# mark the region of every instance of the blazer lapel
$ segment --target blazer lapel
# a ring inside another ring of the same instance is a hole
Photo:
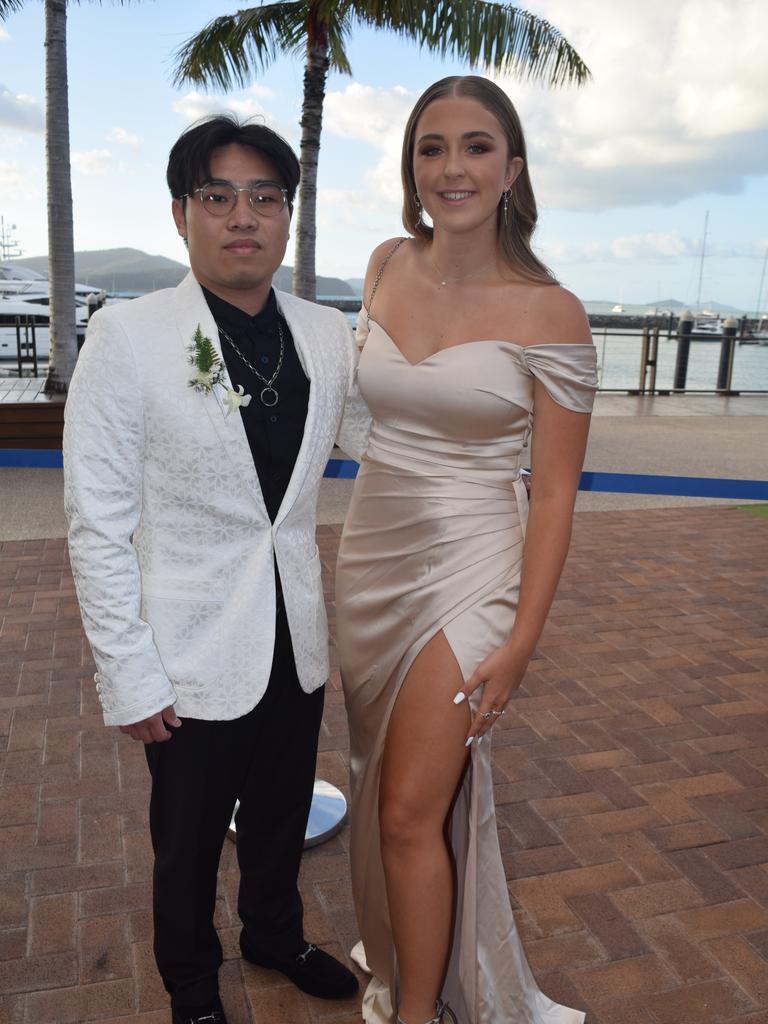
[[[225,390],[217,385],[212,392],[201,396],[208,417],[229,459],[233,461],[240,477],[258,505],[263,516],[268,522],[268,517],[252,455],[240,414],[236,411],[228,415],[224,400]],[[221,350],[218,329],[206,301],[201,288],[191,271],[174,291],[175,317],[182,344],[188,351],[198,325],[204,335],[209,338],[221,356]],[[224,383],[228,388],[231,384],[222,356],[225,376]],[[190,365],[190,377],[194,370]]]
[[[318,360],[320,350],[315,337],[313,322],[306,316],[304,304],[295,302],[292,295],[275,290],[278,306],[290,329],[298,356],[310,383],[308,406],[302,440],[293,471],[274,522],[275,527],[286,517],[301,490],[307,473],[313,459],[317,431],[316,426],[318,417],[325,406],[323,375]]]

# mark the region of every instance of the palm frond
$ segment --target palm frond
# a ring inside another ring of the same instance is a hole
[[[11,14],[19,10],[23,7],[23,0],[0,0],[0,20],[4,20]]]
[[[584,61],[558,30],[544,19],[513,5],[479,0],[438,0],[428,5],[408,0],[360,0],[350,4],[356,20],[374,27],[385,28],[434,52],[500,71],[513,72],[524,78],[557,86],[573,82],[580,85],[591,77]]]
[[[352,22],[348,15],[340,9],[342,5],[332,5],[336,8],[326,22],[329,56],[331,68],[342,74],[351,75],[352,69],[348,59],[346,47],[351,34]]]
[[[186,41],[174,54],[175,69],[173,81],[176,86],[190,81],[205,88],[231,89],[233,85],[244,86],[250,79],[253,67],[265,70],[280,52],[291,52],[303,44],[307,4],[302,0],[291,0],[239,11],[235,14],[214,19],[200,32]]]

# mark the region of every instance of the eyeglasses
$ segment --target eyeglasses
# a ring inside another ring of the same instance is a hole
[[[274,217],[284,210],[287,200],[287,190],[269,182],[249,187],[237,187],[228,182],[207,183],[180,198],[190,198],[194,195],[199,195],[203,208],[212,215],[218,217],[227,216],[236,208],[238,192],[248,193],[250,207],[261,216]]]

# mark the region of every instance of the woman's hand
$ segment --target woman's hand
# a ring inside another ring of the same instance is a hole
[[[492,651],[478,666],[470,678],[458,692],[453,701],[458,704],[471,695],[478,687],[483,686],[483,690],[479,710],[473,717],[465,745],[470,746],[475,739],[483,736],[503,714],[509,701],[522,682],[529,660],[529,655],[524,655],[508,644]]]

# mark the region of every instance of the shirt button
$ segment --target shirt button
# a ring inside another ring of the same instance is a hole
[[[270,422],[272,423],[276,423],[278,419],[277,415],[273,414],[272,413],[269,417]]]
[[[262,364],[266,364],[269,362],[269,358],[267,355],[263,355],[259,358]]]

